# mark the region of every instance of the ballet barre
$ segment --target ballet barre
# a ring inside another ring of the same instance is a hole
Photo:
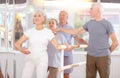
[[[87,48],[89,46],[87,45],[79,45],[79,48]]]
[[[61,62],[61,64],[59,68],[58,66],[58,70],[60,73],[60,78],[64,78],[64,71],[62,70],[64,70],[72,68],[77,67],[81,65],[85,65],[86,63],[87,62],[82,62],[69,65],[65,66],[64,65],[64,51],[66,48],[63,44],[61,52],[61,60],[60,58]],[[82,45],[78,44],[80,45],[70,45],[73,47],[79,46],[76,48],[87,48],[89,46],[87,45]]]
[[[76,67],[83,65],[87,64],[85,63],[87,62],[79,62],[81,63],[70,64],[72,65],[67,65],[62,67],[58,67],[58,71],[60,71],[60,72],[65,70],[68,69]]]

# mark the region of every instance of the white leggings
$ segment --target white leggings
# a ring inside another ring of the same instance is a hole
[[[32,78],[32,75],[34,71],[35,70],[37,78],[46,78],[47,71],[48,63],[48,56],[44,55],[46,56],[42,56],[42,57],[38,59],[38,57],[35,61],[35,59],[33,60],[31,59],[27,59],[25,63],[25,65],[23,71],[22,78]]]

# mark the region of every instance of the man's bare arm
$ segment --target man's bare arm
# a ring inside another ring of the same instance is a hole
[[[82,27],[81,28],[75,29],[68,29],[62,28],[58,28],[54,31],[59,31],[64,32],[70,34],[81,34],[87,31]]]
[[[115,33],[114,32],[110,34],[110,37],[112,41],[112,43],[110,47],[110,50],[112,53],[114,49],[115,51],[115,49],[119,44],[118,40]]]
[[[74,38],[81,44],[83,44],[88,45],[87,41],[86,41],[79,36],[78,35]]]

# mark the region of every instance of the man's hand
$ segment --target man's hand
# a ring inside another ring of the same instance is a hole
[[[67,45],[67,48],[64,50],[69,51],[70,51],[76,48],[79,48],[81,46],[78,44],[74,45]]]

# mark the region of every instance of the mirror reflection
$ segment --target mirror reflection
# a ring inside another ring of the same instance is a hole
[[[23,35],[24,29],[25,31],[27,27],[26,26],[26,22],[23,21],[26,21],[26,14],[25,13],[21,13],[17,12],[19,13],[7,12],[0,12],[0,45],[1,49],[6,49],[7,48],[12,49],[16,49],[14,47],[14,43]]]

